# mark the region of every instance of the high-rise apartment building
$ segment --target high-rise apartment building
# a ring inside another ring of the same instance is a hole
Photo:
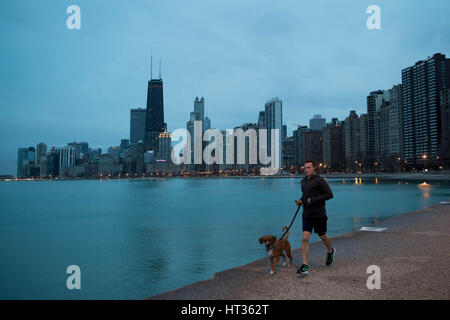
[[[333,118],[331,123],[325,126],[322,131],[323,158],[323,165],[324,169],[334,171],[343,171],[345,163],[344,152],[344,126],[341,122],[337,121],[337,118]]]
[[[378,90],[370,93],[367,97],[367,150],[365,160],[366,164],[368,168],[373,168],[377,165],[379,150],[379,132],[378,123],[379,125],[378,113],[384,101],[388,100],[388,91]]]
[[[295,162],[297,166],[301,166],[304,165],[305,159],[306,161],[304,154],[303,149],[304,151],[304,136],[305,132],[309,132],[311,130],[306,126],[301,126],[299,125],[297,129],[293,131],[294,146],[295,158]]]
[[[360,168],[359,164],[361,161],[361,152],[360,119],[357,114],[353,109],[345,120],[344,131],[344,153],[346,165],[346,170],[354,170]]]
[[[436,53],[431,57],[417,62],[413,65],[402,70],[402,86],[404,149],[404,154],[408,167],[421,167],[425,165],[425,160],[437,161],[439,156],[439,147],[442,141],[441,102],[440,96],[446,89],[450,88],[450,59],[447,59],[444,54]]]
[[[441,143],[440,143],[438,164],[443,164],[446,169],[450,169],[450,88],[446,88],[441,90],[440,94],[441,114]]]
[[[303,153],[306,160],[315,160],[318,164],[322,163],[323,159],[323,152],[322,135],[322,131],[313,130],[305,132],[303,137],[304,141],[303,146]]]

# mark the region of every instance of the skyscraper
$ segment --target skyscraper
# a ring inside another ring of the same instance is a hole
[[[79,143],[80,147],[81,157],[84,158],[88,157],[89,151],[89,143],[87,142],[81,142]]]
[[[321,117],[321,115],[319,114],[315,114],[313,118],[309,120],[309,125],[311,130],[320,131],[325,127],[326,123],[326,119]]]
[[[304,141],[303,148],[303,153],[306,160],[315,160],[318,164],[323,162],[323,152],[322,135],[322,131],[314,130],[310,130],[312,131],[304,132],[303,141]]]
[[[388,91],[378,90],[371,92],[367,97],[367,152],[366,160],[368,168],[374,168],[377,161],[377,156],[379,153],[379,128],[378,113],[385,100],[388,101]]]
[[[40,164],[41,158],[46,156],[47,150],[47,145],[44,143],[40,143],[37,145],[36,152],[36,164]]]
[[[130,148],[130,141],[127,139],[121,139],[120,150],[121,154],[122,153],[126,150]]]
[[[369,161],[367,161],[368,134],[368,117],[367,113],[359,115],[359,119],[358,124],[354,124],[359,126],[358,135],[356,141],[357,143],[359,139],[358,147],[358,153],[356,154],[356,158],[361,164],[361,169],[368,170],[370,169]],[[344,135],[344,144],[347,138],[346,134]],[[346,127],[344,127],[344,132],[346,132]]]
[[[390,153],[395,156],[403,158],[403,115],[402,92],[402,85],[398,84],[393,86],[389,91],[390,98],[389,129],[389,135]]]
[[[28,148],[19,148],[18,151],[17,171],[17,178],[21,178],[25,176],[24,170],[24,166],[28,164]]]
[[[258,118],[258,128],[261,129],[265,128],[265,116],[264,111],[260,111]]]
[[[271,137],[271,130],[274,129],[278,130],[279,134],[279,139],[274,143],[278,143],[279,149],[278,147],[279,166],[281,166],[282,158],[283,160],[282,153],[282,143],[281,139],[282,135],[282,101],[277,97],[275,97],[266,102],[265,106],[264,117],[264,128],[267,129],[267,145],[268,155],[273,159],[270,161],[274,161],[274,158],[272,154]]]
[[[145,134],[145,130],[146,118],[147,110],[142,108],[139,108],[135,109],[131,109],[130,112],[130,145],[135,146],[139,140],[145,141],[144,140]]]
[[[211,128],[211,122],[209,118],[209,117],[206,116],[204,122],[204,131],[205,131]]]
[[[408,168],[409,167],[425,166],[425,159],[433,160],[437,160],[439,148],[442,139],[441,122],[441,103],[440,94],[446,89],[450,88],[450,59],[447,59],[444,54],[436,53],[431,57],[417,62],[413,65],[402,70],[403,108],[404,153]]]
[[[204,105],[204,99],[205,98],[201,97],[200,101],[197,96],[194,102],[194,112],[196,116],[195,120],[199,121],[203,121],[204,119],[205,106]]]
[[[54,146],[50,151],[47,156],[47,167],[46,174],[47,174],[54,177],[59,175],[59,152]]]
[[[144,139],[144,145],[145,151],[151,150],[158,151],[158,138],[160,133],[167,131],[167,126],[164,120],[163,86],[163,82],[161,78],[161,69],[160,72],[160,79],[152,79],[152,74],[150,81],[148,81],[147,103],[146,110],[145,132]]]
[[[353,109],[345,120],[344,131],[344,153],[346,164],[346,170],[356,169],[359,165],[360,158],[361,154],[360,149],[360,119],[357,114]]]
[[[76,154],[76,150],[74,146],[65,146],[67,147],[60,148],[59,151],[59,169],[73,167],[75,164]]]
[[[287,127],[286,125],[282,125],[281,138],[282,142],[283,141],[287,139]]]
[[[402,85],[394,85],[392,89],[383,91],[383,97],[381,100],[381,105],[375,114],[375,126],[374,147],[375,155],[374,160],[377,164],[377,166],[388,170],[392,170],[394,165],[398,164],[398,158],[402,157],[402,147],[403,143],[402,126],[402,116],[403,112],[402,107]]]
[[[446,169],[450,169],[450,88],[447,88],[440,91],[441,109],[441,140],[439,153],[440,161],[437,162],[444,164]]]
[[[34,165],[35,164],[36,154],[36,149],[33,147],[29,147],[28,150],[28,160],[30,165]]]
[[[345,161],[344,158],[344,127],[341,123],[337,121],[337,118],[333,118],[332,122],[323,128],[322,132],[323,156],[324,168],[334,171],[339,171],[343,169]]]
[[[302,166],[304,163],[305,159],[303,149],[304,151],[304,136],[305,132],[309,132],[311,130],[306,126],[301,126],[299,125],[297,129],[293,131],[294,145],[295,158],[295,162],[297,166]]]
[[[81,145],[78,143],[74,141],[73,143],[68,143],[67,146],[72,147],[73,147],[75,151],[74,150],[75,154],[75,159],[81,159]]]
[[[195,121],[201,121],[202,128],[201,133],[202,135],[206,129],[205,126],[204,112],[205,108],[205,101],[203,97],[199,100],[197,96],[194,101],[194,111],[190,113],[190,119],[187,123],[187,131],[189,132],[191,140],[191,163],[188,167],[190,171],[202,171],[205,167],[202,159],[202,164],[194,164],[195,147],[194,124]],[[207,143],[202,141],[204,140],[200,136],[202,143],[202,152]]]
[[[158,160],[165,160],[168,164],[171,160],[171,149],[172,151],[171,142],[171,134],[168,132],[162,132],[164,133],[160,133],[158,140],[159,146]]]

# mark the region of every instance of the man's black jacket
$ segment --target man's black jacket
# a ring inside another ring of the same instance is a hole
[[[309,218],[318,217],[326,217],[325,201],[333,198],[333,194],[328,184],[325,179],[321,177],[317,174],[315,174],[309,179],[306,177],[301,180],[301,184],[303,207],[303,217]],[[306,199],[310,198],[311,203],[310,205]]]

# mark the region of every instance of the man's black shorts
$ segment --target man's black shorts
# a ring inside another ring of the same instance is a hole
[[[318,234],[320,236],[326,234],[327,230],[327,217],[323,217],[307,218],[303,217],[303,231],[308,231],[312,233],[314,228],[314,232]]]

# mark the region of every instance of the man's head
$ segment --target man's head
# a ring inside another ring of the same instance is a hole
[[[312,160],[307,160],[306,162],[305,160],[304,171],[307,177],[309,177],[315,174],[316,169],[317,165],[316,161]]]

